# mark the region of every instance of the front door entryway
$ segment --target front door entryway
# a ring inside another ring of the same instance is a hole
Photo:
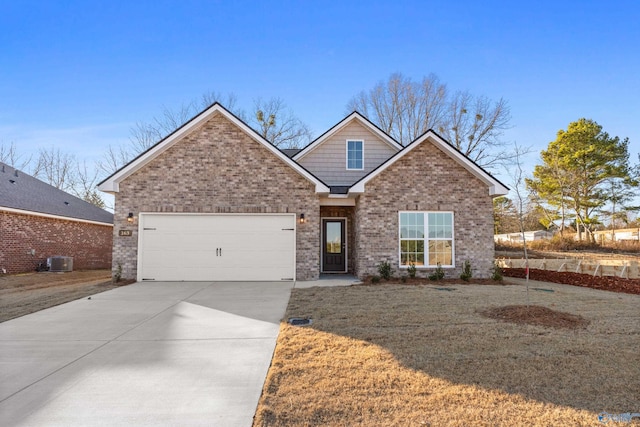
[[[322,219],[323,236],[322,247],[322,272],[346,272],[346,250],[345,227],[345,219]]]

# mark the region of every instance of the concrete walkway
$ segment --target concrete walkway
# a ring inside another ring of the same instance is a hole
[[[146,426],[250,426],[275,346],[280,321],[284,314],[293,283],[137,283],[48,309],[0,324],[0,426],[108,426],[127,425]]]
[[[309,288],[318,286],[321,287],[348,286],[363,283],[358,278],[352,275],[346,274],[321,274],[319,280],[309,281],[299,281],[295,283],[295,288]]]

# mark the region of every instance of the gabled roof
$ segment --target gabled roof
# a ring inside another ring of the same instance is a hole
[[[197,115],[163,139],[141,154],[107,178],[98,184],[98,189],[108,193],[115,193],[119,191],[119,183],[152,161],[200,125],[208,120],[215,114],[220,114],[233,123],[250,137],[262,145],[302,176],[314,184],[316,193],[330,193],[329,187],[302,166],[291,159],[284,153],[264,138],[253,129],[217,102],[216,102]]]
[[[385,170],[421,144],[427,142],[433,144],[472,174],[486,184],[489,188],[489,195],[496,196],[506,195],[509,190],[506,186],[462,153],[456,148],[440,136],[434,131],[430,129],[401,150],[367,175],[351,186],[348,194],[357,194],[364,193],[366,184]]]
[[[357,121],[376,135],[383,141],[396,150],[400,150],[403,148],[401,144],[396,141],[390,136],[358,112],[354,111],[327,131],[313,141],[292,157],[294,160],[298,161],[316,148],[329,138],[353,121]]]
[[[8,165],[0,161],[0,209],[23,211],[27,213],[41,214],[67,218],[74,220],[79,220],[109,224],[113,224],[113,214],[81,199],[56,188]]]

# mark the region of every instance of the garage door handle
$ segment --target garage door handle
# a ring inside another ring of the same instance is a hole
[[[216,256],[222,256],[222,248],[216,248]]]

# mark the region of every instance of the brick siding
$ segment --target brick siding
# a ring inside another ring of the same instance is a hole
[[[305,213],[306,223],[297,225],[296,248],[296,274],[299,281],[317,279],[319,272],[319,251],[320,207],[314,184],[300,175],[261,144],[251,138],[235,125],[217,112],[211,118],[145,166],[121,182],[115,200],[113,267],[114,273],[121,265],[123,278],[135,279],[137,275],[138,223],[130,224],[125,220],[130,211],[136,216],[141,212],[216,213]],[[132,237],[119,237],[119,230],[132,230]]]
[[[493,266],[493,204],[487,186],[431,143],[425,141],[368,183],[363,194],[358,198],[354,218],[356,247],[358,251],[355,269],[357,275],[361,277],[377,274],[377,265],[385,260],[390,262],[396,276],[406,274],[404,269],[399,268],[398,211],[454,211],[455,269],[445,269],[446,278],[458,278],[465,260],[469,260],[475,277],[490,277]],[[434,269],[418,269],[417,276],[426,277]]]
[[[78,270],[111,268],[113,226],[102,225],[9,212],[0,211],[0,269],[4,268],[10,274],[34,271],[40,262],[45,262],[48,257],[57,255],[73,257],[73,269]]]

